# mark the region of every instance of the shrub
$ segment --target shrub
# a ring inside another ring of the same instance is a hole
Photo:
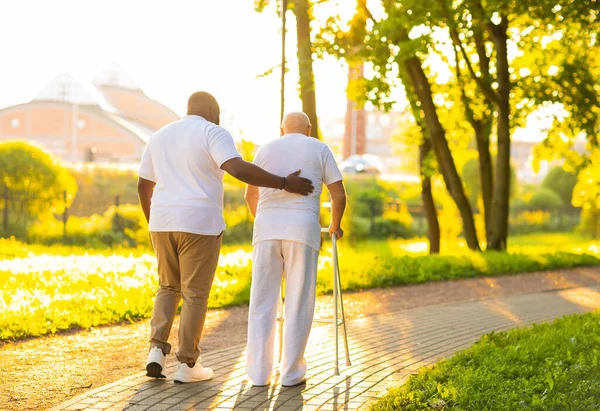
[[[113,206],[102,215],[97,214],[87,217],[70,217],[67,222],[66,237],[64,233],[64,227],[62,222],[54,218],[45,219],[37,222],[29,232],[29,236],[32,240],[44,244],[55,244],[59,243],[71,245],[78,245],[91,247],[122,246],[127,247],[150,246],[150,240],[146,221],[140,206],[131,204],[125,204],[117,208]]]
[[[28,232],[28,237],[33,241],[43,244],[57,244],[78,245],[99,248],[120,246],[135,248],[141,246],[147,247],[151,246],[147,223],[141,207],[136,204],[124,204],[118,207],[112,206],[102,214],[94,214],[88,217],[82,217],[72,216],[68,218],[65,237],[63,222],[51,216],[35,223]],[[225,215],[228,226],[223,238],[225,244],[237,244],[250,242],[252,238],[253,223],[247,207],[238,207],[232,210],[226,210]]]
[[[42,215],[46,216],[52,213],[62,213],[65,207],[70,205],[77,191],[77,186],[74,179],[67,169],[61,166],[50,154],[38,147],[22,141],[6,141],[0,143],[0,188],[8,187],[10,196],[24,196],[28,200],[20,202],[24,207],[23,212],[18,216],[23,220],[31,221],[36,217]],[[4,209],[3,198],[0,195],[0,209]],[[66,204],[64,195],[66,193]]]
[[[572,231],[576,228],[579,221],[579,215],[578,210],[574,209],[564,210],[560,209],[557,211],[533,210],[513,210],[509,219],[510,235],[540,232],[568,232]]]
[[[345,184],[349,199],[344,221],[344,226],[348,240],[354,243],[369,238],[385,238],[386,233],[393,238],[406,238],[414,235],[411,229],[412,219],[405,204],[401,204],[400,209],[395,211],[389,211],[387,203],[399,196],[397,191],[389,185],[379,182],[375,176],[363,175],[346,177]],[[415,193],[405,186],[403,190],[411,196]],[[328,215],[324,221],[329,221]]]
[[[413,232],[410,228],[410,226],[397,219],[388,219],[379,217],[374,220],[373,226],[369,227],[370,237],[375,239],[398,238],[409,238],[413,236]]]
[[[544,179],[541,185],[543,187],[551,190],[558,194],[561,199],[563,204],[567,205],[571,204],[573,190],[577,182],[577,175],[571,173],[566,171],[558,165],[550,170]]]
[[[550,209],[560,207],[564,205],[564,204],[560,196],[555,192],[547,188],[540,188],[533,194],[528,204],[530,207],[542,209]]]

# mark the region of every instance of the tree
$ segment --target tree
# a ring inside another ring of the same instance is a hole
[[[310,0],[292,0],[292,10],[296,17],[297,45],[297,50],[299,70],[299,86],[300,96],[302,103],[302,111],[308,115],[312,125],[311,136],[319,138],[318,118],[317,114],[315,84],[313,68],[313,60],[312,55],[313,51],[310,24],[312,20],[311,4]]]
[[[408,94],[412,93],[416,98],[416,103],[422,116],[427,136],[437,160],[438,166],[448,190],[459,210],[463,224],[463,233],[469,249],[480,250],[471,206],[465,192],[446,137],[446,131],[440,120],[437,106],[434,100],[431,84],[423,67],[422,55],[427,55],[428,45],[424,37],[411,39],[409,35],[412,29],[425,23],[426,12],[416,13],[404,4],[391,1],[384,1],[387,18],[377,21],[369,35],[369,40],[365,52],[373,62],[377,77],[367,82],[368,89],[367,94],[372,101],[379,103],[389,95],[389,73],[396,70]],[[410,4],[418,9],[428,8],[425,4]]]
[[[435,157],[432,150],[432,144],[426,129],[426,125],[424,119],[424,114],[420,108],[418,100],[412,89],[408,88],[406,93],[415,121],[421,132],[422,138],[419,147],[419,166],[421,185],[421,195],[424,213],[427,221],[428,229],[429,250],[430,254],[436,254],[440,252],[440,228],[435,201],[433,195],[431,179],[434,174],[438,171],[436,166]]]
[[[559,105],[569,113],[569,120],[554,125],[550,133],[553,137],[546,145],[559,145],[566,135],[576,135],[583,130],[589,135],[598,113],[597,99],[592,84],[598,84],[597,78],[590,74],[590,67],[598,67],[598,53],[589,53],[589,47],[597,44],[599,5],[596,0],[584,0],[577,2],[566,0],[542,0],[523,2],[511,0],[477,0],[425,2],[414,0],[384,0],[386,7],[409,14],[413,19],[409,33],[414,40],[422,38],[420,52],[425,60],[444,42],[445,32],[451,40],[452,48],[436,52],[439,56],[454,54],[454,60],[446,59],[455,72],[454,85],[460,88],[465,117],[471,125],[476,139],[479,156],[479,169],[489,249],[505,249],[508,232],[508,210],[511,189],[510,162],[511,130],[525,120],[528,114],[551,104]],[[491,131],[494,124],[495,128],[497,158],[495,173],[492,173],[490,143]],[[509,53],[509,48],[519,47],[517,53]],[[577,158],[571,151],[563,152],[567,156]]]
[[[480,161],[477,159],[470,159],[463,166],[461,174],[468,196],[474,208],[477,208],[481,197],[483,203],[483,194],[480,188],[484,185],[481,182],[481,175],[479,171]],[[511,189],[510,198],[514,198],[517,191],[517,177],[515,168],[511,165],[510,185]],[[492,167],[495,163],[495,158],[492,158],[490,162]]]
[[[432,96],[431,86],[422,66],[422,61],[414,54],[404,59],[402,70],[406,70],[410,85],[418,99],[425,118],[425,126],[442,175],[448,190],[459,210],[463,223],[463,231],[468,247],[474,250],[480,249],[471,206],[465,194],[463,185],[457,170],[446,138],[445,131],[440,121],[435,103]]]
[[[430,254],[436,254],[440,252],[440,227],[435,202],[432,191],[431,177],[433,173],[432,168],[433,159],[432,156],[431,144],[430,139],[426,138],[419,146],[419,158],[421,185],[421,194],[424,212],[427,220],[428,230],[429,250]],[[424,130],[423,135],[427,134]]]
[[[357,0],[355,14],[347,24],[348,30],[342,29],[343,23],[338,16],[331,16],[317,37],[316,44],[317,51],[322,55],[327,53],[346,61],[349,70],[347,96],[349,100],[354,102],[351,109],[362,108],[366,102],[364,70],[365,52],[364,46],[368,35],[368,21],[374,22],[374,18],[368,9],[366,0]],[[434,199],[432,194],[431,177],[436,171],[430,140],[427,134],[422,112],[416,97],[409,87],[406,91],[415,122],[422,136],[419,145],[419,164],[421,183],[421,195],[428,228],[429,251],[432,255],[440,252],[440,228]],[[387,111],[392,106],[379,99],[375,101],[377,106]],[[385,83],[380,83],[380,87],[386,87]]]
[[[454,48],[456,84],[460,90],[465,117],[471,126],[474,132],[478,154],[479,185],[482,198],[486,239],[487,244],[491,243],[492,221],[492,206],[494,191],[494,178],[491,158],[490,145],[495,108],[489,97],[482,93],[477,93],[462,74],[461,61],[471,64],[466,49],[470,46],[475,49],[481,75],[480,81],[484,83],[486,88],[492,90],[492,79],[490,73],[490,58],[486,50],[484,32],[481,26],[474,26],[472,37],[474,44],[466,46],[463,43],[445,2],[442,2],[444,14],[450,21],[449,32]],[[464,60],[460,56],[459,49],[462,53]]]
[[[74,179],[67,169],[62,166],[49,154],[40,148],[22,141],[0,142],[0,186],[7,188],[12,195],[21,195],[27,198],[26,212],[31,217],[38,217],[49,212],[60,213],[64,212],[64,206],[70,206],[77,192],[77,185]],[[2,204],[2,208],[6,205]]]
[[[589,46],[596,44],[598,14],[600,5],[596,0],[571,1],[567,0],[537,0],[522,2],[511,0],[467,0],[460,2],[442,1],[445,11],[444,23],[448,26],[456,48],[460,51],[464,64],[479,90],[494,106],[496,111],[497,162],[493,192],[490,233],[488,249],[505,249],[507,240],[510,187],[510,159],[511,129],[533,111],[553,103],[561,105],[569,113],[571,130],[567,131],[555,123],[553,131],[555,142],[557,133],[569,134],[582,129],[589,132],[590,126],[598,116],[597,112],[580,113],[598,98],[590,93],[590,57],[595,54],[589,52]],[[478,49],[477,57],[480,63],[479,70],[475,67],[467,50],[470,46]],[[517,45],[519,53],[510,57],[509,47]],[[493,56],[493,65],[486,68],[480,64],[491,60],[488,56]]]
[[[540,19],[532,27],[529,37],[545,40],[543,49],[534,49],[528,42],[523,45],[531,50],[529,59],[519,59],[517,68],[529,67],[525,76],[519,80],[527,85],[528,98],[543,102],[556,110],[548,116],[554,121],[552,127],[548,129],[544,141],[535,148],[535,165],[544,160],[562,160],[564,170],[577,176],[577,182],[572,192],[571,203],[577,207],[582,207],[582,227],[596,235],[600,232],[600,169],[598,159],[600,155],[600,45],[598,37],[600,30],[600,5],[597,1],[587,0],[572,2],[561,0],[553,7],[540,10]],[[575,151],[574,146],[578,139],[586,139],[586,152]]]
[[[296,18],[297,50],[299,77],[299,91],[302,104],[302,111],[306,113],[311,121],[312,127],[311,135],[319,139],[319,132],[316,99],[316,95],[312,56],[313,50],[310,25],[313,18],[312,13],[313,3],[309,0],[288,0],[283,2],[288,9],[292,10]],[[255,10],[259,12],[263,11],[265,7],[272,2],[269,0],[255,0]],[[281,2],[277,2],[280,8],[282,6]]]

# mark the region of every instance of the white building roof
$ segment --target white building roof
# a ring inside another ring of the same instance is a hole
[[[92,82],[95,86],[113,86],[130,89],[139,90],[140,88],[138,84],[134,80],[121,70],[119,66],[115,64],[113,64],[99,73]]]
[[[68,103],[76,103],[82,105],[93,105],[101,107],[104,111],[113,112],[117,111],[104,99],[102,94],[91,84],[80,84],[70,73],[62,73],[52,80],[41,92],[36,95],[32,101],[56,101]]]

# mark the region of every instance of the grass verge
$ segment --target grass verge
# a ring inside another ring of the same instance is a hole
[[[148,318],[151,314],[157,282],[154,256],[143,249],[122,249],[93,252],[82,248],[59,246],[31,246],[9,240],[0,240],[0,340],[11,340],[54,333],[58,331]],[[527,251],[476,253],[458,247],[449,254],[430,256],[408,251],[415,248],[415,242],[381,241],[362,244],[355,248],[342,244],[340,255],[343,287],[347,290],[354,290],[455,279],[596,265],[600,265],[600,253],[596,244],[583,241],[571,241],[563,235],[562,240],[553,244],[568,244],[569,248],[550,248],[546,243],[535,248],[530,241],[520,240],[528,246]],[[250,294],[251,272],[251,246],[224,246],[208,306],[218,308],[248,303]],[[331,249],[326,245],[320,256],[317,294],[329,293],[332,289]]]
[[[425,369],[409,379],[403,386],[393,389],[370,407],[371,411],[414,410],[487,410],[491,411],[510,410],[600,410],[600,312],[581,315],[566,316],[551,323],[485,335],[471,347],[446,360],[439,361],[434,367]]]

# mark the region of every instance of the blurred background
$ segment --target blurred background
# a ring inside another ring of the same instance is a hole
[[[318,136],[331,146],[344,172],[351,198],[348,224],[350,239],[425,237],[434,222],[423,201],[423,180],[435,206],[440,234],[432,233],[437,251],[441,238],[452,241],[463,237],[464,218],[471,219],[483,247],[490,236],[493,197],[501,194],[493,186],[510,185],[501,202],[508,208],[508,229],[511,234],[578,231],[596,237],[598,229],[596,200],[597,180],[593,154],[598,128],[597,36],[577,31],[575,38],[567,35],[583,25],[595,26],[594,11],[547,1],[511,20],[505,31],[507,70],[510,79],[508,128],[510,146],[501,153],[501,164],[494,164],[498,151],[498,130],[504,117],[490,92],[501,95],[494,37],[473,27],[464,5],[452,10],[419,10],[418,4],[404,3],[409,21],[403,20],[401,7],[393,13],[385,1],[319,1],[292,1],[287,6],[285,111],[304,109],[313,118]],[[185,114],[186,99],[193,91],[206,90],[218,97],[222,107],[222,125],[232,132],[244,157],[250,161],[257,147],[278,136],[281,57],[281,3],[265,1],[227,1],[127,2],[25,1],[4,3],[0,35],[8,39],[4,51],[8,63],[0,67],[0,181],[1,235],[46,243],[148,245],[135,190],[136,168],[145,145],[154,131]],[[428,136],[426,126],[433,114],[424,110],[400,58],[411,44],[430,85],[430,98],[437,107],[433,115],[443,127],[442,143]],[[227,178],[227,242],[249,242],[252,223],[242,200],[243,186]],[[405,37],[393,31],[392,25],[405,27]],[[445,144],[449,155],[432,155]],[[506,235],[502,239],[494,248],[505,249]],[[472,209],[465,215],[464,197]]]

